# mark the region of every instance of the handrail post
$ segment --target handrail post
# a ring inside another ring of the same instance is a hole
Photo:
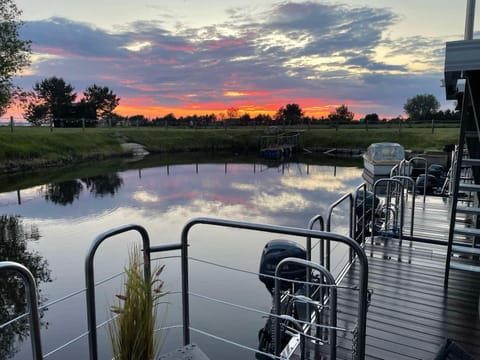
[[[193,218],[184,227],[182,231],[182,243],[184,251],[182,253],[182,284],[184,317],[183,321],[184,327],[184,342],[190,339],[188,299],[188,270],[186,252],[188,244],[188,234],[191,228],[197,224],[201,224],[241,229],[280,234],[303,237],[308,237],[320,239],[324,238],[333,241],[339,242],[351,247],[356,254],[360,266],[359,277],[358,308],[357,314],[358,320],[358,359],[364,359],[365,357],[367,310],[368,284],[368,259],[362,247],[354,240],[348,237],[338,234],[301,228],[269,225],[242,222],[229,220],[209,218]]]
[[[322,216],[320,215],[316,215],[310,219],[308,223],[308,229],[313,230],[313,228],[316,222],[318,222],[319,223],[320,231],[324,231],[324,221]],[[307,237],[306,241],[307,255],[307,260],[311,260],[311,237]]]
[[[316,222],[320,223],[319,224],[320,231],[324,231],[324,218],[320,215],[316,215],[310,219],[308,225],[308,229],[312,230]],[[306,260],[311,261],[311,237],[306,237],[306,247],[307,249]],[[323,261],[324,250],[323,247],[324,243],[321,238],[319,241],[319,251],[321,260]],[[306,271],[306,280],[308,284],[311,280],[311,276],[310,271]],[[309,298],[311,294],[310,291],[310,287],[307,287],[307,291],[306,294]],[[311,313],[310,312],[310,304],[307,304],[307,314]],[[323,289],[320,289],[320,298],[323,298]]]
[[[350,236],[352,238],[358,242],[360,240],[360,244],[365,244],[365,240],[366,236],[365,232],[366,222],[366,214],[367,210],[366,206],[367,192],[366,183],[364,182],[355,188],[353,198],[353,208],[352,222],[350,226],[351,229]],[[358,191],[362,190],[363,194],[361,203],[362,205],[361,215],[359,215],[357,210],[358,200]],[[359,225],[357,219],[361,217],[361,228],[362,230],[360,234],[361,238],[357,239],[358,236],[356,232],[358,225]],[[353,259],[353,255],[350,249],[350,263]]]
[[[25,285],[26,296],[29,312],[29,317],[31,336],[32,355],[35,360],[43,360],[41,341],[40,326],[38,306],[37,289],[34,277],[30,271],[23,265],[16,262],[4,261],[0,263],[0,271],[10,271],[18,273],[21,277]]]
[[[334,208],[348,198],[350,202],[349,203],[350,214],[349,215],[349,233],[351,238],[351,219],[352,215],[351,211],[353,202],[353,197],[352,193],[347,193],[335,202],[330,205],[327,211],[326,231],[329,232],[331,231],[331,226],[332,216]],[[330,240],[326,239],[326,267],[330,272],[330,255],[331,257],[330,250]]]
[[[424,203],[426,200],[426,194],[428,171],[428,163],[426,159],[427,158],[419,157],[418,156],[410,159],[410,162],[417,161],[422,161],[424,164],[424,172],[425,176],[424,189],[424,195],[423,193],[424,199]],[[413,166],[412,164],[412,168],[413,170]]]
[[[182,289],[182,310],[183,332],[183,342],[186,347],[190,342],[190,322],[189,299],[189,278],[188,255],[188,234],[191,227],[195,225],[195,221],[191,221],[186,224],[182,230],[181,237],[181,267]]]
[[[411,183],[412,185],[412,207],[411,211],[410,228],[410,237],[413,237],[414,225],[415,202],[416,194],[416,186],[415,182],[411,177],[407,176],[394,176],[393,179],[397,179],[404,180]],[[408,187],[407,190],[408,192]]]
[[[136,225],[125,225],[107,231],[97,236],[92,243],[87,253],[85,260],[85,271],[86,293],[87,317],[89,352],[89,360],[98,360],[98,354],[97,332],[96,321],[95,294],[94,267],[94,256],[100,244],[108,238],[130,231],[136,231],[141,234],[144,253],[144,272],[145,280],[149,280],[151,275],[150,272],[150,241],[147,231],[142,226]]]
[[[373,186],[372,209],[374,209],[375,203],[375,199],[377,192],[377,188],[380,183],[385,182],[387,183],[387,202],[386,215],[389,216],[390,194],[390,186],[392,183],[397,185],[401,189],[402,197],[401,201],[400,216],[403,217],[403,197],[404,187],[401,181],[397,179],[393,178],[384,178],[376,181]],[[373,241],[375,234],[375,210],[372,213],[372,229],[371,233]],[[400,241],[401,239],[401,234],[403,230],[400,227]],[[401,220],[400,226],[403,226],[403,221]]]
[[[276,356],[280,355],[281,338],[280,335],[280,324],[279,317],[281,314],[280,310],[281,305],[280,278],[280,270],[286,265],[291,263],[303,266],[307,269],[313,269],[319,271],[323,277],[327,280],[327,285],[334,285],[330,287],[330,306],[329,308],[330,312],[329,316],[330,322],[329,336],[330,344],[330,359],[336,359],[336,336],[337,316],[337,290],[335,286],[336,284],[332,274],[324,267],[307,260],[290,257],[282,260],[276,265],[275,276],[274,299],[276,316],[275,323],[275,354]],[[309,283],[306,287],[310,287]]]

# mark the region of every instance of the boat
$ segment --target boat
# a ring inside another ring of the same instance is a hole
[[[374,143],[369,146],[363,156],[364,164],[364,168],[374,176],[389,176],[393,168],[398,165],[403,167],[402,172],[401,170],[402,175],[410,175],[411,171],[411,167],[406,161],[404,147],[398,143],[384,142],[379,143]]]

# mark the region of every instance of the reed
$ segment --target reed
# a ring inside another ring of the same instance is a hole
[[[109,325],[109,332],[112,348],[113,357],[117,360],[151,360],[155,358],[160,350],[161,344],[158,338],[162,335],[155,336],[155,328],[157,321],[157,314],[156,305],[158,305],[158,299],[167,294],[163,290],[163,282],[159,277],[165,266],[156,268],[150,280],[145,280],[143,273],[143,267],[141,251],[138,246],[134,246],[129,252],[129,262],[128,266],[125,270],[125,276],[124,293],[115,295],[119,304],[111,307],[111,311],[118,315],[114,319]]]

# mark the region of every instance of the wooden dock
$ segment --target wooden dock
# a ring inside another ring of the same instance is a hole
[[[449,287],[444,289],[444,277],[447,247],[443,245],[437,245],[405,240],[400,244],[399,239],[376,237],[368,242],[365,249],[369,257],[369,287],[373,292],[367,316],[366,359],[433,359],[447,338],[452,340],[476,359],[480,359],[480,277],[474,273],[451,270]],[[416,201],[414,223],[414,238],[431,239],[447,244],[450,209],[449,199],[438,197],[427,197],[423,202],[423,196],[417,196]],[[352,359],[352,335],[357,308],[355,290],[340,288],[338,293],[339,311],[339,326],[351,330],[337,335],[338,349],[338,359]],[[345,287],[358,284],[358,265],[355,264],[339,285]],[[409,211],[405,211],[404,234],[408,234],[410,227]],[[406,209],[412,208],[410,202]],[[464,221],[469,221],[467,216]]]
[[[301,132],[297,131],[292,132],[280,132],[275,134],[263,136],[261,140],[261,148],[260,153],[264,158],[275,159],[280,159],[287,155],[291,154],[294,150],[299,145],[299,141]]]
[[[444,292],[443,277],[445,266],[445,247],[417,244],[410,247],[409,243],[404,241],[401,247],[397,240],[390,239],[369,244],[366,249],[369,256],[369,288],[373,290],[371,302],[367,316],[366,359],[433,359],[446,338],[454,340],[475,358],[480,358],[480,329],[479,310],[480,278],[471,274],[457,271],[452,272],[448,289]],[[353,290],[339,291],[339,325],[350,329],[354,327],[353,319],[356,313],[356,296],[352,295]],[[338,336],[339,358],[351,359],[352,334],[348,332]],[[358,270],[355,265],[339,285],[348,286],[358,283]]]

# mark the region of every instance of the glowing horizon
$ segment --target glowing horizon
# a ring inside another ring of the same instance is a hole
[[[196,115],[198,116],[214,114],[219,121],[222,114],[226,119],[228,110],[233,108],[238,111],[239,116],[247,114],[252,118],[258,115],[268,115],[273,118],[280,108],[293,103],[298,104],[304,113],[304,116],[318,118],[326,118],[338,107],[342,105],[346,105],[350,108],[349,103],[336,103],[331,99],[327,100],[322,104],[317,104],[315,99],[307,99],[295,101],[272,103],[263,105],[247,104],[229,104],[228,106],[219,103],[205,104],[193,103],[188,107],[171,107],[156,105],[144,105],[140,99],[126,99],[118,105],[114,112],[120,116],[127,117],[142,115],[148,119],[161,118],[169,114],[173,114],[177,118]],[[12,115],[16,121],[25,121],[23,114],[23,109],[17,105],[13,104],[2,118],[9,119]],[[354,120],[358,120],[364,117],[368,113],[355,113]],[[389,119],[393,116],[387,116],[377,113],[380,118],[385,118]],[[81,99],[82,95],[78,93],[77,100]]]

